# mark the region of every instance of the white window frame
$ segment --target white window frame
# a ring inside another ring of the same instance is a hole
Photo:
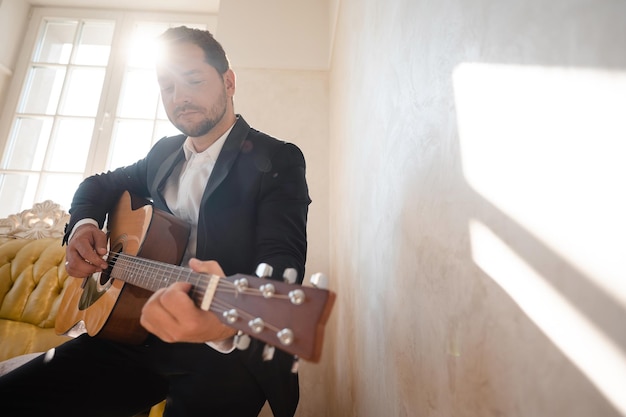
[[[0,151],[6,152],[11,127],[16,114],[22,90],[42,23],[48,19],[102,19],[115,21],[115,28],[109,60],[105,73],[102,92],[96,117],[88,155],[82,178],[110,169],[108,165],[115,116],[122,87],[123,77],[126,64],[125,45],[130,37],[135,22],[152,22],[182,24],[204,24],[213,34],[217,26],[217,16],[210,14],[189,14],[121,11],[86,9],[56,8],[36,7],[31,10],[26,33],[7,93],[4,109],[0,118]],[[22,201],[22,210],[29,208],[38,201]],[[69,201],[57,201],[63,208],[68,209]],[[158,88],[155,77],[155,90]]]

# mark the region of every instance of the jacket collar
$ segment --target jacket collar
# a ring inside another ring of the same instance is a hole
[[[201,204],[203,206],[215,190],[222,182],[227,175],[241,150],[249,131],[250,127],[241,115],[237,115],[237,119],[230,133],[226,139],[204,191]],[[167,205],[164,199],[162,190],[165,186],[167,178],[171,175],[176,167],[180,165],[185,158],[183,148],[183,144],[186,139],[186,136],[181,136],[180,145],[177,150],[165,158],[156,174],[151,191],[152,198],[156,207],[167,209]]]
[[[215,190],[222,182],[227,175],[241,150],[250,128],[246,121],[239,115],[237,115],[237,120],[226,140],[223,146],[204,191],[201,206],[203,206]]]

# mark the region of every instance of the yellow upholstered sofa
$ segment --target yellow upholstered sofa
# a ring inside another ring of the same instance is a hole
[[[55,318],[68,277],[64,267],[65,257],[65,249],[61,244],[63,228],[69,216],[56,204],[49,201],[35,205],[32,209],[0,220],[0,361],[27,354],[45,351],[66,341],[68,337],[56,335],[54,327]]]
[[[57,335],[55,331],[55,318],[66,287],[73,278],[69,278],[65,269],[65,247],[61,246],[64,227],[70,216],[51,200],[43,203],[35,204],[33,208],[0,220],[0,373],[5,372],[33,357],[65,342],[69,337]],[[149,417],[161,417],[164,406],[164,402],[153,407],[149,413]]]

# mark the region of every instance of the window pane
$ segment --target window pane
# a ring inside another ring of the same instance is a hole
[[[105,68],[73,68],[68,75],[68,85],[64,99],[59,110],[59,114],[78,116],[95,116],[98,108],[105,72]]]
[[[114,22],[86,22],[83,26],[81,35],[74,60],[74,64],[87,65],[95,65],[106,66],[108,62],[114,30]]]
[[[205,27],[184,22],[164,22],[160,16],[152,22],[135,20],[134,14],[87,12],[79,19],[74,14],[65,17],[62,10],[44,10],[33,7],[33,17],[30,21],[27,37],[37,36],[37,43],[32,51],[23,51],[19,67],[25,69],[24,82],[18,102],[9,104],[5,120],[14,120],[6,140],[6,148],[0,156],[0,209],[2,217],[32,207],[33,203],[49,199],[68,207],[75,190],[84,177],[95,171],[131,164],[144,157],[154,142],[164,136],[179,134],[178,130],[172,126],[164,112],[154,71],[154,39],[169,27],[184,24],[191,27]],[[112,130],[108,120],[108,109],[116,108]],[[102,150],[101,156],[89,154],[94,149]],[[114,46],[118,40],[123,49]],[[102,119],[101,130],[97,131],[98,125]],[[131,39],[121,39],[130,33]]]
[[[160,95],[159,96],[157,112],[157,119],[164,120],[169,120],[164,108]]]
[[[37,114],[47,114],[51,115],[55,113],[66,72],[65,68],[43,67],[34,67],[29,70],[24,88],[23,97],[18,112],[22,113]]]
[[[8,147],[5,152],[4,157],[3,167],[7,169],[24,170],[41,170],[45,152],[47,147],[52,125],[52,118],[17,118],[13,127],[9,142],[12,146]]]
[[[169,23],[151,22],[140,22],[135,25],[128,52],[128,59],[127,63],[128,67],[137,68],[153,68],[155,59],[155,39],[169,27]]]
[[[65,21],[63,22],[47,22],[40,47],[35,52],[33,61],[40,62],[67,64],[70,58],[76,30],[78,23],[77,21]]]
[[[110,169],[128,165],[144,157],[151,147],[152,139],[153,121],[129,121],[119,120],[115,124],[112,141],[110,161],[108,165]]]
[[[174,136],[182,133],[168,121],[156,121],[155,126],[153,137],[153,143],[154,143],[165,136]]]
[[[118,108],[118,117],[125,118],[131,118],[154,119],[159,99],[159,92],[154,70],[138,69],[131,69],[126,72],[120,97],[120,102]]]
[[[86,163],[90,146],[94,124],[94,119],[64,118],[59,120],[53,136],[51,140],[51,148],[47,163],[47,170],[52,171],[72,172],[83,173]]]
[[[3,204],[0,204],[0,218],[5,218],[9,215],[18,213],[32,206],[39,176],[38,174],[0,174],[0,200]]]
[[[73,196],[78,186],[83,179],[82,174],[58,174],[44,173],[42,176],[35,202],[42,202],[46,200],[51,200],[58,204],[67,211],[70,207]]]

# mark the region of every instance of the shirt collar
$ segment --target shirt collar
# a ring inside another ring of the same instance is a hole
[[[196,151],[190,138],[187,137],[183,145],[183,150],[185,155],[185,159],[189,161],[192,155],[203,158],[208,158],[215,162],[216,161],[227,138],[234,126],[234,122],[229,129],[204,151],[199,153]]]

